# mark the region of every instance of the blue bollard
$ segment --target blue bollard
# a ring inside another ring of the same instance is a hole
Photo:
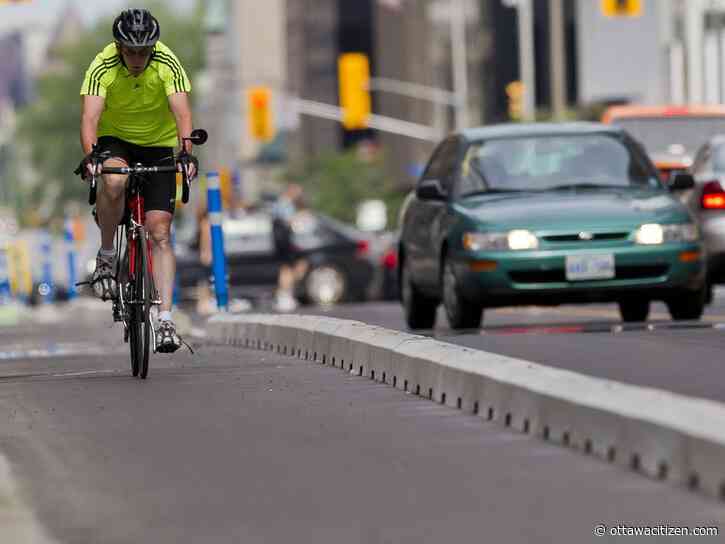
[[[42,282],[40,288],[41,289],[40,294],[44,303],[48,303],[53,302],[54,294],[52,253],[52,242],[50,233],[45,234],[41,248],[44,258],[42,269]]]
[[[66,219],[65,224],[65,240],[67,248],[68,278],[68,300],[74,300],[77,296],[77,291],[76,287],[77,279],[75,242],[71,219]]]
[[[218,172],[207,172],[207,201],[209,220],[211,227],[212,257],[212,266],[214,281],[214,285],[217,301],[217,307],[221,310],[228,311],[228,291],[226,279],[226,268],[223,233],[222,226],[222,205],[219,174]]]
[[[7,257],[7,250],[3,247],[0,246],[0,306],[8,303],[11,296],[11,290]]]
[[[172,295],[172,304],[174,307],[178,306],[180,294],[179,293],[180,290],[179,285],[178,275],[175,275],[173,290]],[[172,249],[176,248],[175,247],[176,239],[175,228],[172,223],[171,232],[171,241]]]

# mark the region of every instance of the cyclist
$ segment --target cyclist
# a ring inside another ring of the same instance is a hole
[[[99,154],[109,151],[110,157],[103,161],[102,166],[121,167],[138,162],[149,165],[172,161],[174,146],[181,145],[181,155],[188,154],[179,169],[184,168],[190,180],[195,178],[198,162],[191,154],[191,142],[180,140],[191,135],[192,116],[188,98],[191,86],[184,69],[174,53],[159,40],[160,30],[158,22],[147,9],[126,9],[113,22],[113,42],[104,48],[94,59],[87,71],[82,86],[81,143],[85,156],[80,166],[86,177],[100,171]],[[171,315],[172,297],[176,263],[170,240],[170,230],[175,207],[176,181],[174,173],[152,174],[143,189],[145,211],[145,225],[152,242],[153,275],[161,300],[157,338],[157,351],[172,353],[182,345]],[[114,237],[125,210],[125,188],[128,175],[103,175],[97,196],[96,211],[101,234],[101,244],[91,282],[97,295],[105,299],[113,297],[117,287],[114,282],[115,256]]]

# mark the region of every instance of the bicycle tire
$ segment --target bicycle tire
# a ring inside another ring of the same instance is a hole
[[[139,375],[141,379],[146,379],[148,374],[148,366],[150,353],[151,331],[151,321],[150,317],[151,299],[153,288],[153,283],[151,277],[149,263],[148,246],[145,228],[140,228],[138,232],[139,235],[136,241],[137,245],[137,252],[136,283],[138,296],[135,299],[140,303],[135,305],[137,310],[137,315],[138,321],[141,325],[139,330],[140,334],[139,350]]]
[[[141,325],[137,317],[136,305],[129,303],[136,299],[135,290],[135,286],[130,271],[129,241],[127,241],[125,247],[124,255],[122,260],[121,269],[125,275],[122,279],[120,276],[117,283],[119,291],[124,288],[125,310],[127,314],[128,341],[130,350],[131,368],[133,377],[137,377],[139,373],[139,358],[138,354],[140,350],[138,345],[141,334],[139,329]]]
[[[136,316],[136,307],[132,305],[129,309],[129,341],[131,360],[132,377],[137,377],[139,373],[139,347],[138,345],[141,334],[139,330],[141,325]]]

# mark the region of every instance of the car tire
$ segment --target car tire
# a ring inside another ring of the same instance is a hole
[[[618,301],[622,321],[627,322],[643,322],[647,320],[650,309],[650,302],[648,299],[640,298],[632,298]]]
[[[451,262],[445,259],[442,282],[443,302],[449,324],[452,329],[469,329],[480,328],[483,316],[483,304],[472,302],[463,297],[460,292],[457,280]]]
[[[707,295],[707,285],[696,291],[686,292],[670,297],[665,301],[672,319],[677,321],[682,320],[697,320],[701,318],[705,307]]]
[[[714,287],[712,283],[713,282],[708,281],[706,289],[705,302],[706,306],[712,304],[714,297]]]
[[[405,263],[401,263],[401,298],[407,326],[411,329],[432,329],[435,325],[438,303],[438,301],[420,294],[411,280],[408,268]]]

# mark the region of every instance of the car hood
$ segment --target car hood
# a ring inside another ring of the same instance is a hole
[[[667,192],[659,190],[642,191],[626,190],[586,190],[531,192],[480,195],[457,201],[454,205],[457,211],[476,223],[498,228],[519,228],[548,229],[634,225],[651,222],[671,223],[689,221],[689,215],[683,206]]]

